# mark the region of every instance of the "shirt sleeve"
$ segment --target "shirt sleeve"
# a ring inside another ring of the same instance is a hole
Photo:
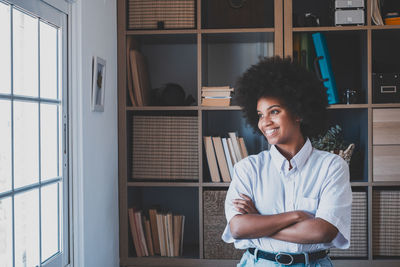
[[[332,242],[333,246],[341,249],[345,249],[349,248],[350,244],[351,214],[352,196],[352,192],[349,179],[349,169],[348,164],[338,156],[330,164],[326,181],[323,186],[320,197],[320,200],[315,217],[321,218],[327,221],[336,227],[340,231]]]
[[[241,193],[246,195],[250,197],[254,201],[253,194],[251,188],[251,178],[250,180],[251,173],[251,169],[246,163],[248,159],[245,159],[236,164],[234,168],[232,180],[226,195],[225,204],[225,213],[227,224],[224,231],[222,235],[222,240],[227,243],[231,243],[238,240],[234,239],[231,233],[229,224],[231,219],[236,215],[241,214],[240,212],[236,210],[232,202],[235,199],[241,198],[239,194]],[[241,246],[235,242],[235,243],[236,248]]]

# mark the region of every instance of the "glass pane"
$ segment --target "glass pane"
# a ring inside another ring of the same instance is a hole
[[[14,187],[16,188],[38,182],[39,171],[38,148],[39,150],[38,143],[39,139],[38,132],[38,103],[22,102],[15,101],[14,104]]]
[[[12,267],[12,213],[11,198],[6,198],[4,199],[0,199],[0,260],[1,266],[8,267]]]
[[[58,158],[57,154],[58,150],[57,133],[57,106],[48,104],[41,104],[41,109],[40,113],[41,119],[41,177],[41,181],[51,178],[57,177],[58,165]]]
[[[4,100],[0,100],[0,192],[11,190],[11,179],[12,181],[11,172],[11,112],[11,105],[10,101]]]
[[[35,266],[39,264],[39,198],[38,189],[22,193],[15,196],[14,204],[15,206],[14,210],[15,218],[15,266],[18,267]]]
[[[41,229],[42,245],[42,262],[46,260],[53,255],[58,252],[59,229],[58,190],[58,184],[53,184],[48,186],[42,187],[41,196]]]
[[[11,48],[10,31],[10,9],[9,5],[3,4],[5,3],[0,2],[0,34],[1,38],[0,47],[0,93],[5,93],[9,94],[11,92],[10,88],[11,88],[10,84],[11,78],[11,53],[10,46]]]
[[[13,8],[13,70],[14,94],[37,97],[38,95],[38,24],[36,19]]]
[[[57,99],[57,29],[54,27],[40,21],[40,94],[42,98],[48,98]]]

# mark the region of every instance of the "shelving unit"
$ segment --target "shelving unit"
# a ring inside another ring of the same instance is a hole
[[[388,189],[397,190],[400,186],[400,173],[398,181],[373,181],[373,110],[378,109],[400,109],[400,103],[374,103],[372,97],[372,73],[379,64],[373,64],[381,57],[395,67],[400,67],[400,63],[396,62],[400,55],[400,26],[376,26],[371,23],[370,0],[366,0],[366,26],[353,26],[333,27],[328,20],[323,22],[321,27],[293,27],[293,13],[304,12],[307,7],[314,7],[312,11],[327,14],[326,1],[316,0],[267,0],[265,14],[270,16],[273,8],[273,19],[265,20],[261,26],[243,28],[238,26],[221,28],[213,27],[206,10],[210,0],[196,0],[196,29],[162,30],[129,30],[127,26],[127,0],[118,0],[118,43],[119,165],[120,229],[120,266],[234,266],[238,260],[205,259],[204,245],[203,195],[206,190],[227,190],[229,183],[212,183],[210,177],[203,147],[203,135],[223,136],[230,131],[237,131],[240,136],[244,136],[250,155],[267,148],[267,142],[249,128],[242,117],[240,106],[218,107],[202,107],[201,103],[201,86],[235,85],[236,80],[248,67],[257,62],[259,57],[276,55],[283,56],[291,56],[293,52],[293,38],[294,34],[321,32],[325,33],[332,59],[332,65],[339,90],[349,87],[357,89],[359,93],[358,104],[339,104],[330,106],[328,112],[331,124],[339,124],[343,126],[345,139],[355,143],[357,148],[354,155],[357,159],[351,167],[351,185],[355,191],[365,192],[367,197],[367,228],[368,250],[365,257],[334,259],[335,266],[399,266],[400,257],[381,256],[374,253],[373,214],[374,195]],[[170,181],[153,179],[147,180],[133,180],[131,175],[132,147],[132,117],[138,114],[174,114],[195,116],[198,120],[197,146],[199,150],[198,179],[194,180]],[[158,257],[136,257],[130,232],[127,211],[129,207],[136,206],[145,210],[157,204],[174,212],[186,214],[184,246],[183,256],[178,258]],[[185,90],[186,94],[191,94],[196,100],[195,106],[153,106],[133,107],[130,102],[127,90],[127,78],[126,51],[128,41],[132,41],[148,60],[149,74],[152,88],[158,88],[169,82],[179,83]]]

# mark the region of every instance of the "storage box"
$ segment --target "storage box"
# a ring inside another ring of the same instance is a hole
[[[192,116],[138,116],[133,116],[132,149],[132,178],[139,180],[199,180],[199,175],[198,123],[198,117]]]
[[[374,190],[373,195],[373,208],[372,212],[373,222],[372,228],[373,232],[373,248],[374,256],[400,256],[400,223],[399,225],[400,217],[400,191],[396,190]]]
[[[335,9],[339,9],[358,8],[364,8],[364,0],[336,0],[335,3]]]
[[[364,25],[364,10],[362,9],[355,9],[353,10],[336,10],[335,13],[335,24],[336,26],[343,25]]]
[[[204,259],[240,259],[244,251],[236,249],[232,243],[229,244],[222,241],[221,237],[227,223],[225,216],[224,207],[225,200],[226,196],[226,191],[207,191],[209,190],[203,192],[204,226]]]
[[[368,258],[368,236],[367,225],[368,227],[367,218],[367,192],[352,192],[353,198],[351,220],[351,227],[350,248],[345,250],[341,249],[334,248],[330,249],[330,257],[349,257]]]
[[[372,73],[373,93],[373,103],[400,103],[400,73]]]
[[[177,1],[171,0],[128,0],[128,12],[127,16],[128,20],[128,29],[190,29],[196,27],[195,21],[196,15],[196,0],[181,0]]]

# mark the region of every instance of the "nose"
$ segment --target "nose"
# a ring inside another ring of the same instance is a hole
[[[263,116],[260,120],[260,126],[265,127],[270,125],[271,123],[270,117],[268,116]]]

